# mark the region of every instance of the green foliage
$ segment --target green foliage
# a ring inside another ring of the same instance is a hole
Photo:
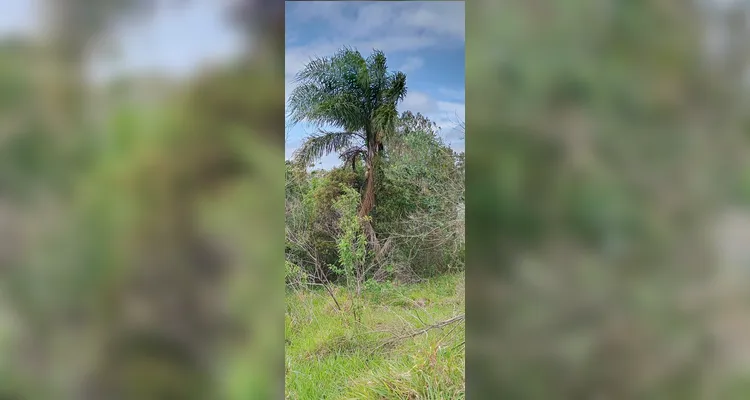
[[[282,271],[280,255],[273,251],[281,234],[278,223],[281,206],[278,163],[284,149],[280,143],[284,102],[271,100],[284,82],[274,55],[257,53],[190,77],[165,81],[131,72],[116,88],[86,79],[91,43],[109,45],[110,35],[123,20],[151,11],[156,2],[148,0],[54,0],[40,3],[43,37],[0,38],[0,268],[2,277],[0,348],[0,398],[37,399],[59,398],[212,399],[277,398],[278,392],[281,336],[277,325],[259,325],[256,321],[277,318],[282,306],[278,283],[285,271],[291,280],[302,281],[299,267]],[[139,97],[144,87],[159,100],[142,103],[124,97]]]
[[[251,100],[238,104],[229,100],[256,98],[245,80],[233,82],[243,88],[221,104],[169,95],[148,110],[128,104],[102,104],[97,120],[68,136],[56,135],[44,122],[43,110],[32,109],[35,122],[20,118],[18,126],[0,109],[0,120],[10,129],[0,142],[0,213],[16,216],[19,224],[0,227],[4,242],[9,234],[23,236],[22,247],[8,265],[3,259],[3,297],[0,309],[11,308],[20,318],[12,323],[20,328],[10,339],[18,350],[3,351],[3,357],[14,364],[14,375],[29,375],[43,396],[25,390],[15,398],[81,398],[77,391],[89,391],[89,385],[119,378],[115,389],[97,397],[156,398],[247,398],[247,391],[241,396],[218,396],[224,389],[214,375],[241,376],[245,391],[252,382],[253,395],[279,377],[277,372],[269,372],[262,359],[281,361],[271,349],[280,349],[280,332],[257,326],[248,315],[279,314],[282,298],[273,299],[274,287],[253,282],[279,282],[283,272],[279,256],[270,251],[282,233],[272,220],[282,212],[280,198],[257,193],[281,193],[277,160],[281,155],[281,146],[269,144],[262,121],[229,119],[225,107],[253,107]],[[167,331],[163,342],[145,349],[126,347],[118,355],[101,349],[118,348],[134,324],[150,333]],[[156,351],[171,343],[192,357],[207,355],[217,372],[210,368],[184,371],[185,362]],[[243,360],[224,360],[215,349],[223,347],[228,325],[236,332],[253,331],[253,336],[240,333],[231,346]],[[190,313],[160,311],[161,295],[195,306]],[[201,78],[208,88],[213,79],[227,85],[239,74],[219,69]],[[146,322],[134,321],[124,306],[133,303],[147,304]],[[26,342],[34,343],[43,361],[31,375]],[[21,194],[26,195],[24,205],[6,201]],[[301,278],[299,271],[291,268],[287,277]],[[31,235],[21,234],[36,226],[45,226]],[[180,82],[186,92],[197,82]],[[221,302],[220,306],[208,304],[199,299]],[[3,390],[16,386],[3,382]]]
[[[335,210],[335,204],[341,196],[349,196],[353,190],[357,193],[355,189],[358,183],[358,177],[356,173],[347,168],[342,167],[333,169],[324,176],[312,178],[312,187],[311,192],[316,204],[318,212],[325,213]]]
[[[443,272],[449,269],[462,267],[464,180],[459,155],[443,143],[431,127],[435,125],[420,115],[415,116],[406,112],[402,117],[402,129],[397,143],[388,150],[388,156],[381,169],[382,177],[377,192],[380,201],[374,215],[376,229],[387,237],[392,237],[396,244],[394,255],[398,263],[405,264],[419,276]],[[414,119],[422,121],[415,124]]]
[[[398,137],[408,136],[413,133],[436,134],[440,129],[435,122],[430,120],[418,112],[416,114],[408,110],[402,113],[397,122],[397,127]]]
[[[343,275],[350,286],[355,282],[359,281],[364,273],[363,269],[367,260],[367,241],[362,228],[361,220],[357,213],[359,206],[359,193],[351,188],[341,185],[343,193],[334,200],[333,207],[338,214],[338,221],[339,233],[336,241],[337,245],[340,269],[336,270],[340,275]]]
[[[395,107],[397,102],[403,99],[406,94],[406,76],[402,72],[388,73],[385,54],[376,50],[366,60],[358,51],[345,47],[332,57],[315,59],[308,63],[303,70],[298,73],[297,80],[302,84],[293,91],[289,101],[289,114],[294,122],[308,121],[315,124],[340,126],[348,132],[357,132],[369,130],[369,125],[374,122],[374,130],[389,131],[388,126],[396,122]]]
[[[435,129],[435,124],[420,114],[405,112],[398,121],[398,135],[393,138],[376,170],[376,195],[379,201],[372,215],[372,222],[378,236],[393,243],[387,262],[379,267],[380,273],[390,276],[406,273],[425,276],[463,267],[463,206],[464,192],[462,154],[457,154],[442,142]],[[307,245],[318,258],[329,278],[345,278],[352,271],[353,265],[361,265],[363,254],[353,254],[354,246],[343,243],[357,243],[365,236],[355,237],[352,233],[354,220],[344,221],[357,213],[352,208],[361,194],[356,191],[364,186],[363,168],[356,164],[354,170],[347,164],[330,170],[308,173],[301,164],[287,161],[287,226],[298,236],[302,234],[309,237]],[[317,275],[308,254],[287,240],[287,255],[312,275]],[[345,228],[342,223],[351,224]]]
[[[714,310],[704,314],[703,299],[693,309],[680,299],[714,296],[712,280],[719,267],[705,233],[728,204],[726,183],[735,184],[739,174],[746,174],[747,145],[745,121],[747,90],[737,85],[747,73],[747,52],[741,50],[747,31],[743,19],[748,4],[712,5],[678,1],[606,1],[575,0],[562,2],[484,1],[467,5],[468,35],[485,38],[473,48],[501,51],[467,51],[467,90],[472,93],[472,141],[467,142],[470,194],[466,210],[472,222],[472,310],[489,317],[473,327],[473,339],[498,345],[471,347],[472,392],[493,394],[499,398],[691,398],[742,398],[742,381],[736,393],[723,393],[723,375],[734,368],[720,361],[708,367],[704,360],[713,357],[704,340],[724,346],[713,338]],[[726,40],[722,51],[713,45],[714,33]],[[500,291],[504,294],[497,302],[488,301]],[[724,303],[729,309],[743,301]],[[648,366],[661,365],[657,373]],[[737,348],[728,344],[730,354]]]
[[[33,61],[32,54],[35,49],[31,42],[21,38],[0,38],[0,114],[5,114],[11,112],[28,112],[29,103],[33,96],[33,80],[27,65]]]
[[[292,179],[287,182],[287,222],[288,232],[286,244],[287,259],[292,259],[309,274],[320,279],[311,256],[316,258],[326,277],[333,280],[345,277],[339,272],[340,264],[337,247],[338,227],[339,215],[334,206],[339,197],[358,186],[358,175],[349,168],[338,168],[323,174],[310,174],[292,165],[287,165],[287,175]]]

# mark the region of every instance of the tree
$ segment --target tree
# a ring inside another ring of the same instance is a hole
[[[388,157],[384,160],[378,194],[381,200],[376,211],[378,232],[386,232],[393,245],[394,252],[388,256],[400,280],[415,276],[424,276],[442,272],[454,267],[461,268],[463,264],[463,215],[461,211],[464,189],[464,179],[458,162],[460,157],[438,137],[435,123],[419,114],[405,112],[399,121],[398,138],[388,149]]]
[[[418,112],[416,114],[411,111],[404,111],[399,118],[397,123],[400,136],[407,135],[414,132],[423,132],[436,135],[440,128],[437,124]]]
[[[331,57],[312,59],[297,76],[298,87],[294,89],[289,100],[289,115],[293,124],[305,121],[320,127],[333,126],[339,129],[335,131],[320,130],[318,134],[310,136],[296,152],[295,157],[307,165],[312,161],[332,152],[338,152],[345,161],[350,161],[354,165],[357,159],[363,159],[366,169],[366,182],[359,217],[368,217],[375,205],[376,171],[380,153],[384,150],[384,143],[394,131],[398,117],[397,104],[407,94],[406,75],[401,72],[389,73],[385,53],[376,49],[366,60],[356,49],[344,48]],[[371,242],[377,247],[377,240],[370,224],[365,222]]]

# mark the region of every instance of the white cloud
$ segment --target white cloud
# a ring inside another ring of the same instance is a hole
[[[399,106],[400,110],[410,110],[414,112],[429,113],[437,110],[437,106],[433,99],[426,93],[415,91],[410,91]]]
[[[463,2],[457,3],[452,1],[448,7],[443,8],[425,7],[418,8],[415,12],[408,15],[402,13],[397,23],[419,29],[428,29],[434,32],[462,38],[465,39],[465,26]]]
[[[454,119],[465,119],[465,103],[454,102],[450,101],[439,100],[428,94],[423,92],[414,91],[408,93],[406,97],[398,108],[403,111],[410,110],[414,112],[419,112],[425,115],[433,115],[448,116]]]
[[[464,39],[464,1],[426,2],[316,2],[295,2],[286,24],[309,22],[321,23],[332,29],[332,38],[342,38],[350,40],[359,40],[381,35],[406,36],[425,34]]]
[[[444,101],[437,101],[437,107],[440,112],[445,113],[453,113],[456,118],[461,120],[461,121],[465,120],[465,103],[450,102]]]
[[[439,88],[438,91],[443,97],[453,100],[462,100],[465,98],[465,94],[463,90],[459,90],[448,88]]]
[[[409,57],[404,63],[401,67],[397,68],[402,72],[407,73],[411,72],[420,68],[424,65],[424,60],[419,57]]]

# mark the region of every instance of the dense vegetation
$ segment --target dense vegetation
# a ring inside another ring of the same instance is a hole
[[[367,60],[355,50],[346,48],[329,58],[314,60],[299,74],[300,85],[290,96],[292,122],[306,121],[333,126],[339,130],[323,131],[306,139],[286,166],[286,281],[289,291],[287,298],[287,396],[296,399],[319,398],[396,398],[453,399],[463,397],[463,295],[455,292],[464,268],[464,157],[444,144],[438,135],[439,128],[423,115],[409,111],[396,114],[397,104],[406,93],[406,75],[387,71],[385,54],[376,50]],[[327,170],[310,170],[311,162],[329,152],[338,152],[343,165]],[[426,296],[415,303],[407,296],[422,287]],[[418,283],[422,286],[392,286]]]
[[[361,280],[375,278],[381,281],[396,278],[403,281],[428,277],[440,273],[462,270],[464,265],[463,200],[464,195],[462,153],[457,153],[442,143],[428,119],[405,111],[398,121],[399,130],[379,167],[379,182],[375,191],[378,204],[373,210],[371,220],[379,241],[383,242],[379,259],[375,254],[356,253],[367,241],[362,227],[347,225],[347,218],[354,218],[361,208],[360,193],[364,191],[366,170],[360,163],[347,164],[328,170],[309,170],[293,160],[286,163],[286,206],[288,283],[299,278],[290,271],[298,271],[318,282],[340,282],[348,277],[345,268],[356,268]],[[414,121],[425,122],[425,128],[413,129]],[[355,259],[347,260],[350,251]]]
[[[481,0],[467,4],[467,89],[472,140],[467,143],[467,210],[469,253],[467,259],[467,384],[469,393],[494,394],[486,398],[525,399],[742,399],[748,397],[747,315],[748,251],[726,257],[726,247],[748,248],[747,228],[730,227],[718,247],[712,237],[717,221],[738,220],[737,215],[748,214],[748,127],[748,2],[738,1],[630,1],[626,0],[506,1]]]
[[[43,33],[32,37],[0,37],[0,397],[12,399],[237,399],[278,397],[282,380],[283,336],[281,321],[283,313],[282,206],[283,100],[274,94],[283,91],[282,56],[267,48],[237,55],[224,63],[183,78],[142,76],[131,71],[117,81],[96,82],[87,73],[91,61],[90,46],[130,18],[150,9],[152,2],[66,0],[45,2]],[[284,10],[255,7],[252,19],[278,20]],[[275,324],[255,324],[254,318],[277,320]],[[270,280],[280,282],[276,290],[261,283]],[[256,41],[269,41],[261,32],[254,32]]]

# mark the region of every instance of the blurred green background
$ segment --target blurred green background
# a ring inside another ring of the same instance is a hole
[[[470,399],[744,399],[750,394],[747,304],[750,237],[747,117],[748,5],[745,1],[619,0],[513,1],[478,0],[467,3],[467,95],[471,99],[467,117],[467,176],[468,293],[467,392]],[[163,89],[150,82],[140,84],[161,94],[154,103],[127,101],[133,76],[102,88],[85,79],[90,43],[123,23],[133,24],[154,10],[148,0],[116,1],[63,0],[39,2],[40,35],[2,37],[0,48],[0,375],[0,397],[31,399],[246,399],[282,397],[283,230],[283,11],[281,1],[248,1],[227,12],[238,33],[247,39],[247,52]]]
[[[467,1],[467,127],[470,134],[467,143],[467,322],[467,398],[538,399],[742,399],[750,397],[748,293],[750,234],[748,214],[748,14],[750,3],[743,1],[634,0],[502,1]]]
[[[123,31],[144,29],[151,18],[207,6],[207,1],[190,2],[55,0],[38,2],[27,10],[30,29],[0,35],[0,286],[0,397],[10,399],[261,399],[283,397],[283,109],[283,2],[229,1],[221,10],[221,22],[236,38],[237,50],[230,56],[180,75],[129,68],[102,78],[91,72],[104,56],[112,67],[124,62],[116,55],[127,46],[119,41]],[[23,5],[2,3],[11,15]],[[183,37],[188,47],[195,38]],[[139,46],[155,48],[144,40]],[[169,45],[184,46],[180,40]]]

